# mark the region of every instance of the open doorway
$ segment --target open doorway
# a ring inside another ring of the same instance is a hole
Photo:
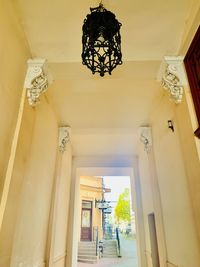
[[[135,214],[133,205],[130,178],[129,176],[80,176],[80,228],[79,226],[80,237],[78,247],[78,267],[87,267],[89,264],[95,267],[119,266],[138,267],[138,261],[136,245],[136,235]]]

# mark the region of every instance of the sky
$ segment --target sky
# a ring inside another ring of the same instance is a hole
[[[108,201],[116,201],[116,203],[111,203],[112,208],[113,207],[116,205],[119,195],[123,192],[125,188],[129,188],[130,190],[130,177],[128,176],[105,176],[103,177],[104,183],[106,188],[110,188],[111,189],[111,193],[105,193],[105,199]]]

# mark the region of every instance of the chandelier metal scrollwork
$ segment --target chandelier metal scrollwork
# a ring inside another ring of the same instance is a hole
[[[83,32],[82,41],[83,48],[82,53],[82,63],[88,67],[92,72],[93,74],[98,73],[103,77],[105,73],[109,73],[111,75],[112,70],[118,65],[122,64],[121,42],[120,29],[122,24],[118,22],[113,13],[105,9],[101,3],[98,7],[94,8],[90,8],[91,14],[88,14],[85,20],[82,28]]]

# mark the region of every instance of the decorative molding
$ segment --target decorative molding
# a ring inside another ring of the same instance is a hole
[[[168,56],[164,57],[165,65],[165,69],[164,74],[162,78],[162,87],[170,93],[170,98],[178,104],[182,101],[184,87],[187,83],[187,79],[185,73],[183,62],[183,57],[179,56],[180,57],[178,57]]]
[[[167,262],[167,267],[178,267],[178,265],[176,265],[168,261]]]
[[[148,153],[150,152],[152,145],[152,138],[151,127],[147,126],[142,126],[139,128],[140,132],[139,130],[140,134],[140,140],[144,145],[144,150]]]
[[[64,152],[66,149],[66,145],[70,140],[70,132],[71,128],[67,126],[63,126],[59,127],[59,148],[60,152],[64,153]]]
[[[34,107],[35,106],[40,103],[40,102],[39,98],[41,94],[47,90],[48,86],[47,66],[46,60],[44,59],[30,59],[27,61],[28,67],[24,84],[24,88],[26,88],[27,92],[27,96],[29,104]]]
[[[54,258],[53,263],[56,263],[60,261],[65,259],[67,255],[67,251],[59,255]]]

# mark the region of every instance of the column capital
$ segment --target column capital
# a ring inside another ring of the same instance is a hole
[[[27,62],[28,66],[26,75],[24,83],[24,87],[27,91],[27,96],[29,104],[34,107],[35,106],[40,103],[39,96],[40,98],[41,93],[45,92],[47,90],[48,86],[47,66],[47,61],[44,59],[29,59]]]
[[[170,93],[170,98],[177,104],[181,102],[183,96],[184,86],[187,85],[187,79],[185,73],[183,62],[184,57],[180,56],[176,56],[178,57],[172,56],[165,56],[164,58],[164,62],[165,68],[164,73],[162,77],[162,87]]]
[[[69,126],[62,126],[60,127],[59,128],[59,150],[61,153],[65,153],[64,152],[66,149],[66,144],[70,141],[71,129]]]
[[[144,150],[148,153],[149,153],[152,147],[152,136],[151,127],[149,126],[141,126],[139,129],[140,140],[144,145]]]

